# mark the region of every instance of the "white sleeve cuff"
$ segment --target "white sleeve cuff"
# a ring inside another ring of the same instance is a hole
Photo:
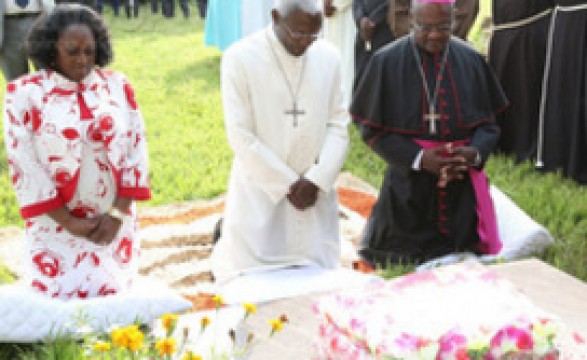
[[[477,167],[482,164],[481,163],[482,161],[481,156],[479,151],[477,151],[475,159],[472,165],[470,166]]]
[[[412,164],[412,169],[416,171],[420,171],[421,169],[421,162],[424,151],[423,149],[419,151]]]

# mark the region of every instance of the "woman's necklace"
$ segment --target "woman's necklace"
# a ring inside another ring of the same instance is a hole
[[[436,77],[435,89],[432,98],[431,98],[421,59],[420,58],[413,35],[412,33],[411,40],[413,53],[417,63],[419,72],[420,73],[428,103],[428,114],[424,114],[424,120],[429,122],[429,130],[430,134],[436,134],[436,121],[440,120],[441,116],[436,111],[436,104],[442,77],[446,65],[449,48],[449,44],[447,43],[443,56],[442,62],[438,73]]]
[[[268,33],[266,31],[266,37],[270,48],[274,58],[277,64],[281,74],[286,84],[293,102],[292,109],[290,110],[285,110],[284,114],[293,116],[293,126],[297,128],[298,122],[298,115],[305,115],[305,111],[298,108],[298,97],[301,86],[302,81],[305,68],[306,60],[305,55],[302,60],[302,66],[297,83],[297,87],[294,93],[292,85],[288,80],[287,75],[283,66],[278,57]],[[268,29],[267,31],[272,31]]]

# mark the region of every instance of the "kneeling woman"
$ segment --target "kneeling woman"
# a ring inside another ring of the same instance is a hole
[[[103,69],[113,57],[110,36],[100,16],[90,9],[79,5],[57,5],[52,12],[40,18],[33,27],[27,41],[29,55],[41,70],[35,73],[23,76],[8,84],[4,104],[4,135],[10,174],[22,215],[25,220],[31,287],[48,296],[62,298],[83,298],[113,294],[130,286],[138,267],[139,241],[136,236],[134,201],[150,199],[146,143],[144,124],[136,103],[132,86],[122,74]]]

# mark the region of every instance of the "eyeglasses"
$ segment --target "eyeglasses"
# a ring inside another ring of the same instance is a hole
[[[426,33],[429,33],[435,30],[440,33],[446,33],[450,32],[453,28],[453,23],[447,23],[438,25],[420,24],[416,22],[413,22],[413,26],[415,30]]]
[[[299,40],[304,39],[315,41],[319,36],[319,32],[317,33],[303,33],[292,31],[285,21],[283,21],[284,28],[285,28],[288,33],[289,36],[295,40]]]

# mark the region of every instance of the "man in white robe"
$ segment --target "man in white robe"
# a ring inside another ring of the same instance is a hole
[[[221,81],[225,122],[228,140],[235,154],[227,198],[221,237],[215,247],[211,259],[215,278],[219,281],[256,269],[311,263],[332,269],[340,265],[337,193],[333,185],[346,157],[349,142],[347,130],[349,118],[340,89],[340,56],[334,47],[317,38],[322,24],[322,14],[316,0],[277,0],[272,15],[272,25],[235,44],[222,56]]]
[[[325,17],[324,34],[325,39],[338,48],[341,54],[341,69],[342,75],[341,80],[343,92],[343,98],[346,104],[350,104],[354,74],[354,50],[356,34],[356,27],[352,11],[352,0],[323,0],[323,4]]]

